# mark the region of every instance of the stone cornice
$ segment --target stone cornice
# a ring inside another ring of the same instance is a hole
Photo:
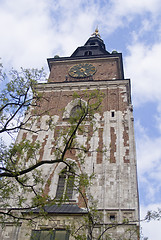
[[[67,82],[43,83],[37,84],[35,88],[36,90],[41,92],[59,91],[68,91],[72,90],[73,91],[77,91],[89,89],[91,90],[98,89],[107,89],[108,87],[112,87],[112,88],[124,86],[128,87],[130,91],[130,79],[116,80],[116,79],[114,80],[109,80],[99,81],[101,80],[95,81],[83,81]]]

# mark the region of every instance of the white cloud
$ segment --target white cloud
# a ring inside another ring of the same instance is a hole
[[[100,13],[97,17],[98,21],[102,27],[103,31],[109,34],[113,32],[119,27],[124,28],[129,26],[129,24],[135,19],[136,21],[140,15],[142,23],[140,21],[140,27],[143,23],[144,27],[149,27],[144,25],[146,24],[145,20],[149,21],[149,17],[151,17],[153,21],[157,22],[156,21],[157,17],[160,13],[161,0],[131,0],[113,0],[109,1],[103,0],[105,1],[101,1],[102,5],[99,5],[99,13]],[[151,22],[151,25],[155,24]],[[128,31],[127,34],[129,34]]]
[[[15,67],[26,66],[44,65],[45,58],[51,50],[52,44],[52,36],[50,20],[48,15],[47,6],[43,0],[40,0],[37,5],[37,1],[16,0],[14,1],[7,1],[1,2],[0,7],[0,18],[1,40],[0,50],[2,61],[9,62]]]
[[[161,169],[161,137],[152,137],[147,135],[146,129],[144,129],[141,125],[139,121],[135,123],[135,127],[137,130],[137,139],[136,137],[137,145],[137,156],[139,183],[140,191],[142,191],[141,195],[142,197],[141,202],[153,202],[157,201],[158,197],[159,194],[160,196],[161,188],[161,173],[160,175]],[[144,193],[144,198],[143,195],[143,191]]]
[[[143,1],[137,0],[116,0],[112,1],[114,5],[116,10],[118,11],[118,15],[124,15],[124,17],[127,13],[127,15],[134,14],[141,14],[147,11],[149,12],[156,13],[160,10],[157,8],[161,6],[160,5],[161,1],[159,0],[141,0]]]
[[[161,101],[161,96],[160,91],[161,87],[160,72],[160,65],[161,47],[161,43],[157,43],[150,47],[145,45],[142,43],[137,42],[128,47],[129,51],[129,56],[125,57],[126,75],[127,76],[131,76],[132,82],[133,95],[134,103],[138,105],[140,105],[146,102],[151,101]]]
[[[137,151],[138,155],[137,157],[139,161],[138,162],[139,173],[142,175],[146,173],[148,173],[155,169],[155,173],[157,169],[158,170],[159,165],[161,168],[161,161],[160,163],[161,155],[161,147],[160,149],[161,143],[161,137],[158,137],[154,138],[147,136],[145,128],[143,131],[143,127],[140,127],[140,123],[137,122],[135,126],[136,129],[137,127],[137,132],[138,136],[137,141]],[[139,127],[142,129],[139,132]],[[161,181],[161,177],[160,175],[160,179]]]
[[[141,14],[148,11],[154,14],[158,11],[161,0],[153,0],[145,1],[136,0],[129,1],[125,0],[105,1],[95,1],[75,0],[71,1],[63,0],[58,1],[42,0],[38,1],[34,0],[15,0],[0,1],[0,19],[1,39],[0,52],[2,59],[2,61],[15,67],[23,66],[28,67],[34,66],[38,67],[46,64],[46,57],[52,57],[56,54],[67,56],[71,54],[79,44],[82,45],[88,38],[90,34],[94,31],[94,27],[98,24],[103,34],[111,33],[117,28],[123,25],[126,19],[125,25],[129,23],[135,16],[135,14]]]
[[[71,55],[78,45],[86,41],[93,28],[93,23],[97,17],[98,13],[95,5],[88,4],[84,7],[81,1],[64,1],[66,0],[57,1],[41,0],[38,2],[35,0],[17,0],[13,1],[4,1],[0,3],[0,26],[2,34],[1,35],[1,39],[0,52],[2,59],[6,64],[11,63],[11,65],[15,67],[24,66],[26,67],[39,66],[46,64],[46,57],[52,57],[56,54],[64,55],[66,56]]]

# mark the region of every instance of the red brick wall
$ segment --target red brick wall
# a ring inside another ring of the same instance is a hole
[[[80,79],[75,78],[71,78],[68,73],[69,70],[73,65],[81,63],[90,63],[94,65],[96,69],[96,73],[93,76],[93,80],[107,80],[115,78],[116,79],[120,79],[120,73],[118,60],[120,60],[117,58],[106,58],[105,60],[103,59],[87,60],[81,61],[83,60],[77,61],[57,62],[53,62],[52,68],[51,71],[49,78],[49,82],[64,82],[66,79],[66,75],[68,81],[75,81]]]

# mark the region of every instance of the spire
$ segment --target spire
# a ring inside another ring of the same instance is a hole
[[[90,35],[92,36],[101,38],[100,34],[99,33],[98,26],[97,26],[94,33]]]
[[[89,58],[95,56],[103,55],[107,55],[111,54],[107,51],[106,50],[105,45],[99,33],[98,26],[97,26],[94,33],[91,36],[87,41],[84,46],[78,47],[71,56],[72,57],[82,57],[84,56]]]

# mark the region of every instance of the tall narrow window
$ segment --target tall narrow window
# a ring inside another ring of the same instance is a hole
[[[56,196],[57,199],[62,198],[72,199],[74,184],[74,173],[72,169],[66,167],[66,168],[63,169],[60,174],[59,177],[57,189]]]
[[[114,117],[115,116],[115,112],[113,110],[111,113],[111,117]]]
[[[56,196],[57,199],[63,197],[65,184],[66,177],[65,173],[60,173],[58,183],[57,189]]]

